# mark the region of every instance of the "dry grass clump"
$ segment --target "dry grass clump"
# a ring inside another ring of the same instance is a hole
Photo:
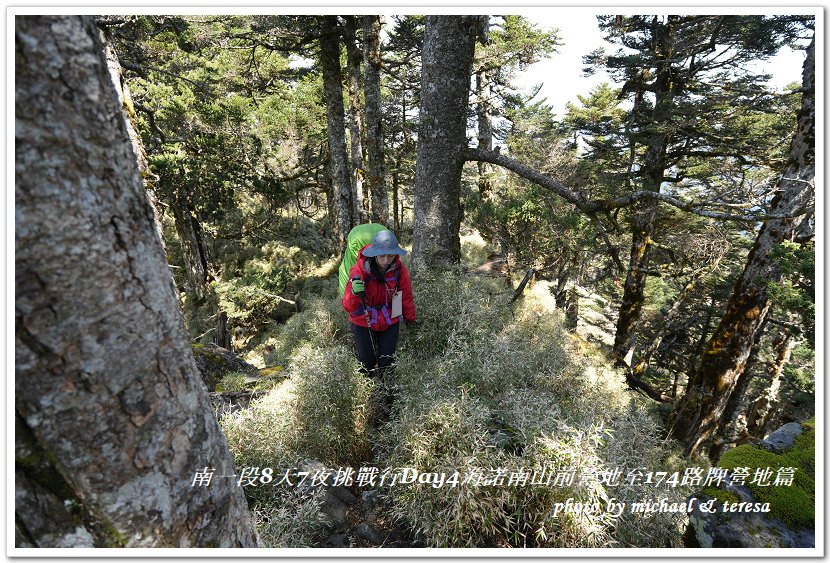
[[[326,521],[321,509],[323,489],[319,489],[306,496],[301,496],[286,488],[263,485],[258,492],[260,495],[251,507],[262,547],[278,548],[314,547],[325,528]]]
[[[249,407],[223,419],[223,428],[238,465],[262,465],[289,464],[301,459],[314,459],[325,464],[349,464],[365,453],[366,445],[363,429],[365,422],[365,407],[371,384],[355,371],[355,360],[347,348],[340,346],[322,349],[306,342],[296,351],[287,371],[288,379],[272,392],[253,402]]]
[[[274,482],[245,488],[245,492],[257,521],[257,528],[264,547],[299,547],[315,545],[326,519],[320,510],[320,489],[301,496],[290,484],[275,484],[288,470],[294,472],[314,459],[327,467],[356,466],[368,456],[369,445],[364,434],[366,404],[370,390],[370,383],[356,373],[354,360],[349,350],[343,345],[316,346],[308,340],[294,350],[287,369],[288,379],[275,389],[246,408],[222,419],[222,425],[237,467],[268,467],[273,470]]]
[[[639,467],[665,471],[669,451],[658,438],[657,420],[646,412],[638,397],[625,389],[622,376],[596,359],[581,356],[571,347],[558,312],[550,310],[530,291],[512,313],[505,292],[492,283],[450,272],[413,279],[419,320],[416,330],[403,332],[396,376],[397,398],[393,421],[383,428],[380,437],[381,465],[460,475],[457,486],[397,485],[388,490],[395,515],[412,526],[429,545],[450,547],[477,546],[609,547],[614,546],[674,546],[679,540],[676,518],[670,514],[614,516],[605,510],[609,498],[635,502],[656,492],[640,485],[625,486],[626,471]],[[521,486],[508,484],[510,474],[539,472],[548,467],[561,475],[556,485]],[[553,514],[555,505],[568,499],[597,506],[602,510]],[[595,476],[620,466],[624,470],[622,485],[606,486]],[[686,490],[661,491],[661,495],[682,500]],[[504,478],[499,484],[487,484],[486,475],[497,476],[501,470]],[[483,472],[485,481],[471,476]]]
[[[494,251],[477,230],[471,230],[465,233],[462,229],[460,240],[462,260],[462,265],[473,268],[478,267],[486,261]]]

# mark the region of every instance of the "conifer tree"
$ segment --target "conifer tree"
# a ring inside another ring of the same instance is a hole
[[[770,207],[770,214],[776,217],[764,221],[748,257],[745,269],[736,284],[719,326],[709,340],[702,357],[700,366],[690,379],[686,392],[678,406],[674,425],[675,435],[683,441],[688,455],[697,455],[715,432],[740,376],[744,371],[757,334],[768,315],[770,304],[768,285],[781,279],[781,267],[774,258],[775,247],[783,242],[793,241],[814,212],[815,184],[815,37],[808,48],[803,70],[802,105],[798,118],[798,127],[791,145],[788,165],[777,186],[776,193]]]

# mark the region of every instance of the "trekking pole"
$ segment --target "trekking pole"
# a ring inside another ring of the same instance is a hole
[[[365,297],[363,299],[364,306],[366,309],[366,313],[367,327],[372,345],[373,350],[375,359],[375,366],[379,365],[378,349],[378,345],[376,341],[371,328],[370,317]],[[377,368],[373,367],[372,371]]]
[[[371,324],[371,319],[369,311],[369,307],[367,303],[365,292],[360,294],[360,298],[363,304],[365,312],[367,327],[372,345],[373,350],[375,359],[375,365],[379,364],[378,350],[378,346],[372,333]],[[375,369],[374,367],[369,371],[373,371]]]

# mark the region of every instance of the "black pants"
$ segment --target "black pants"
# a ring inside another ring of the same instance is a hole
[[[375,375],[375,366],[380,373],[393,364],[399,332],[399,323],[395,323],[383,331],[371,330],[365,327],[351,324],[351,329],[354,336],[356,354],[364,369],[371,375]],[[377,358],[374,352],[377,345]],[[371,343],[373,338],[376,344]]]

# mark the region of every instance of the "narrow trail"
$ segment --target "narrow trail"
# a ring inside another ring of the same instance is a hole
[[[348,548],[361,548],[382,547],[386,548],[425,547],[423,543],[415,538],[409,530],[391,517],[387,499],[384,498],[379,487],[362,487],[357,484],[332,486],[329,480],[330,486],[326,487],[320,511],[328,518],[329,526],[315,547]],[[363,462],[364,467],[379,467],[374,451],[370,458]]]

